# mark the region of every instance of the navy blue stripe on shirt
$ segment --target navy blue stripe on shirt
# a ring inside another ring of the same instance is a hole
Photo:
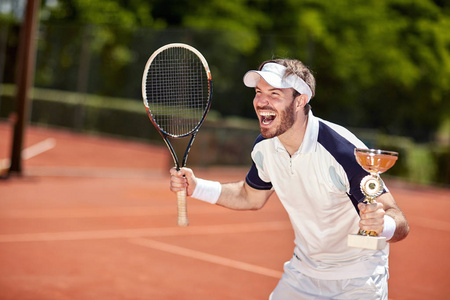
[[[357,163],[354,153],[355,146],[345,138],[321,121],[319,121],[319,130],[318,141],[336,160],[344,169],[350,184],[350,193],[348,194],[353,204],[358,212],[357,204],[363,201],[365,197],[360,188],[360,183],[363,177],[369,174]]]
[[[248,173],[247,174],[246,179],[246,183],[251,187],[255,189],[264,190],[269,190],[272,188],[272,184],[270,182],[266,182],[264,181],[259,177],[257,168],[254,162],[253,162],[252,166]],[[254,148],[257,144],[266,139],[260,135],[259,135],[256,140],[253,146],[252,151]]]
[[[251,168],[248,173],[246,177],[246,183],[251,187],[255,189],[262,190],[269,190],[272,188],[272,184],[270,182],[266,182],[260,179],[259,175],[258,177],[258,172],[255,164],[253,163]]]

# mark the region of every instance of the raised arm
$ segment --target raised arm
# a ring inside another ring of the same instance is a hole
[[[274,192],[271,190],[258,190],[251,187],[243,181],[232,183],[220,183],[220,189],[217,194],[218,198],[217,201],[213,201],[215,204],[232,209],[239,210],[254,210],[262,208],[270,196]],[[192,170],[188,168],[183,168],[178,171],[174,168],[170,169],[171,179],[171,183],[170,188],[174,193],[187,188],[187,195],[192,196],[197,186],[199,179],[196,178]],[[199,199],[209,202],[211,202],[210,199]]]

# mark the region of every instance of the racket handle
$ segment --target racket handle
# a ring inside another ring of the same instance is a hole
[[[178,215],[177,219],[178,225],[184,227],[188,226],[187,211],[187,200],[186,191],[180,191],[178,192],[177,193],[177,209]]]

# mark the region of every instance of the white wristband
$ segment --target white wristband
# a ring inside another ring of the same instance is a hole
[[[384,215],[384,226],[381,236],[386,237],[386,238],[388,241],[392,238],[394,234],[396,229],[396,225],[395,220],[391,217],[387,215]]]
[[[198,178],[197,179],[197,184],[195,189],[192,195],[192,197],[212,204],[215,204],[218,200],[221,193],[222,186],[221,186],[220,182],[214,181],[205,180]]]

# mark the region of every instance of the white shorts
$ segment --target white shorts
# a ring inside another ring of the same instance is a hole
[[[388,277],[388,272],[385,274],[366,277],[340,280],[324,280],[309,277],[301,273],[292,266],[292,260],[284,264],[284,273],[278,284],[270,296],[268,300],[307,300],[344,299],[348,300],[352,299],[363,300],[388,300],[388,287],[387,283]]]

